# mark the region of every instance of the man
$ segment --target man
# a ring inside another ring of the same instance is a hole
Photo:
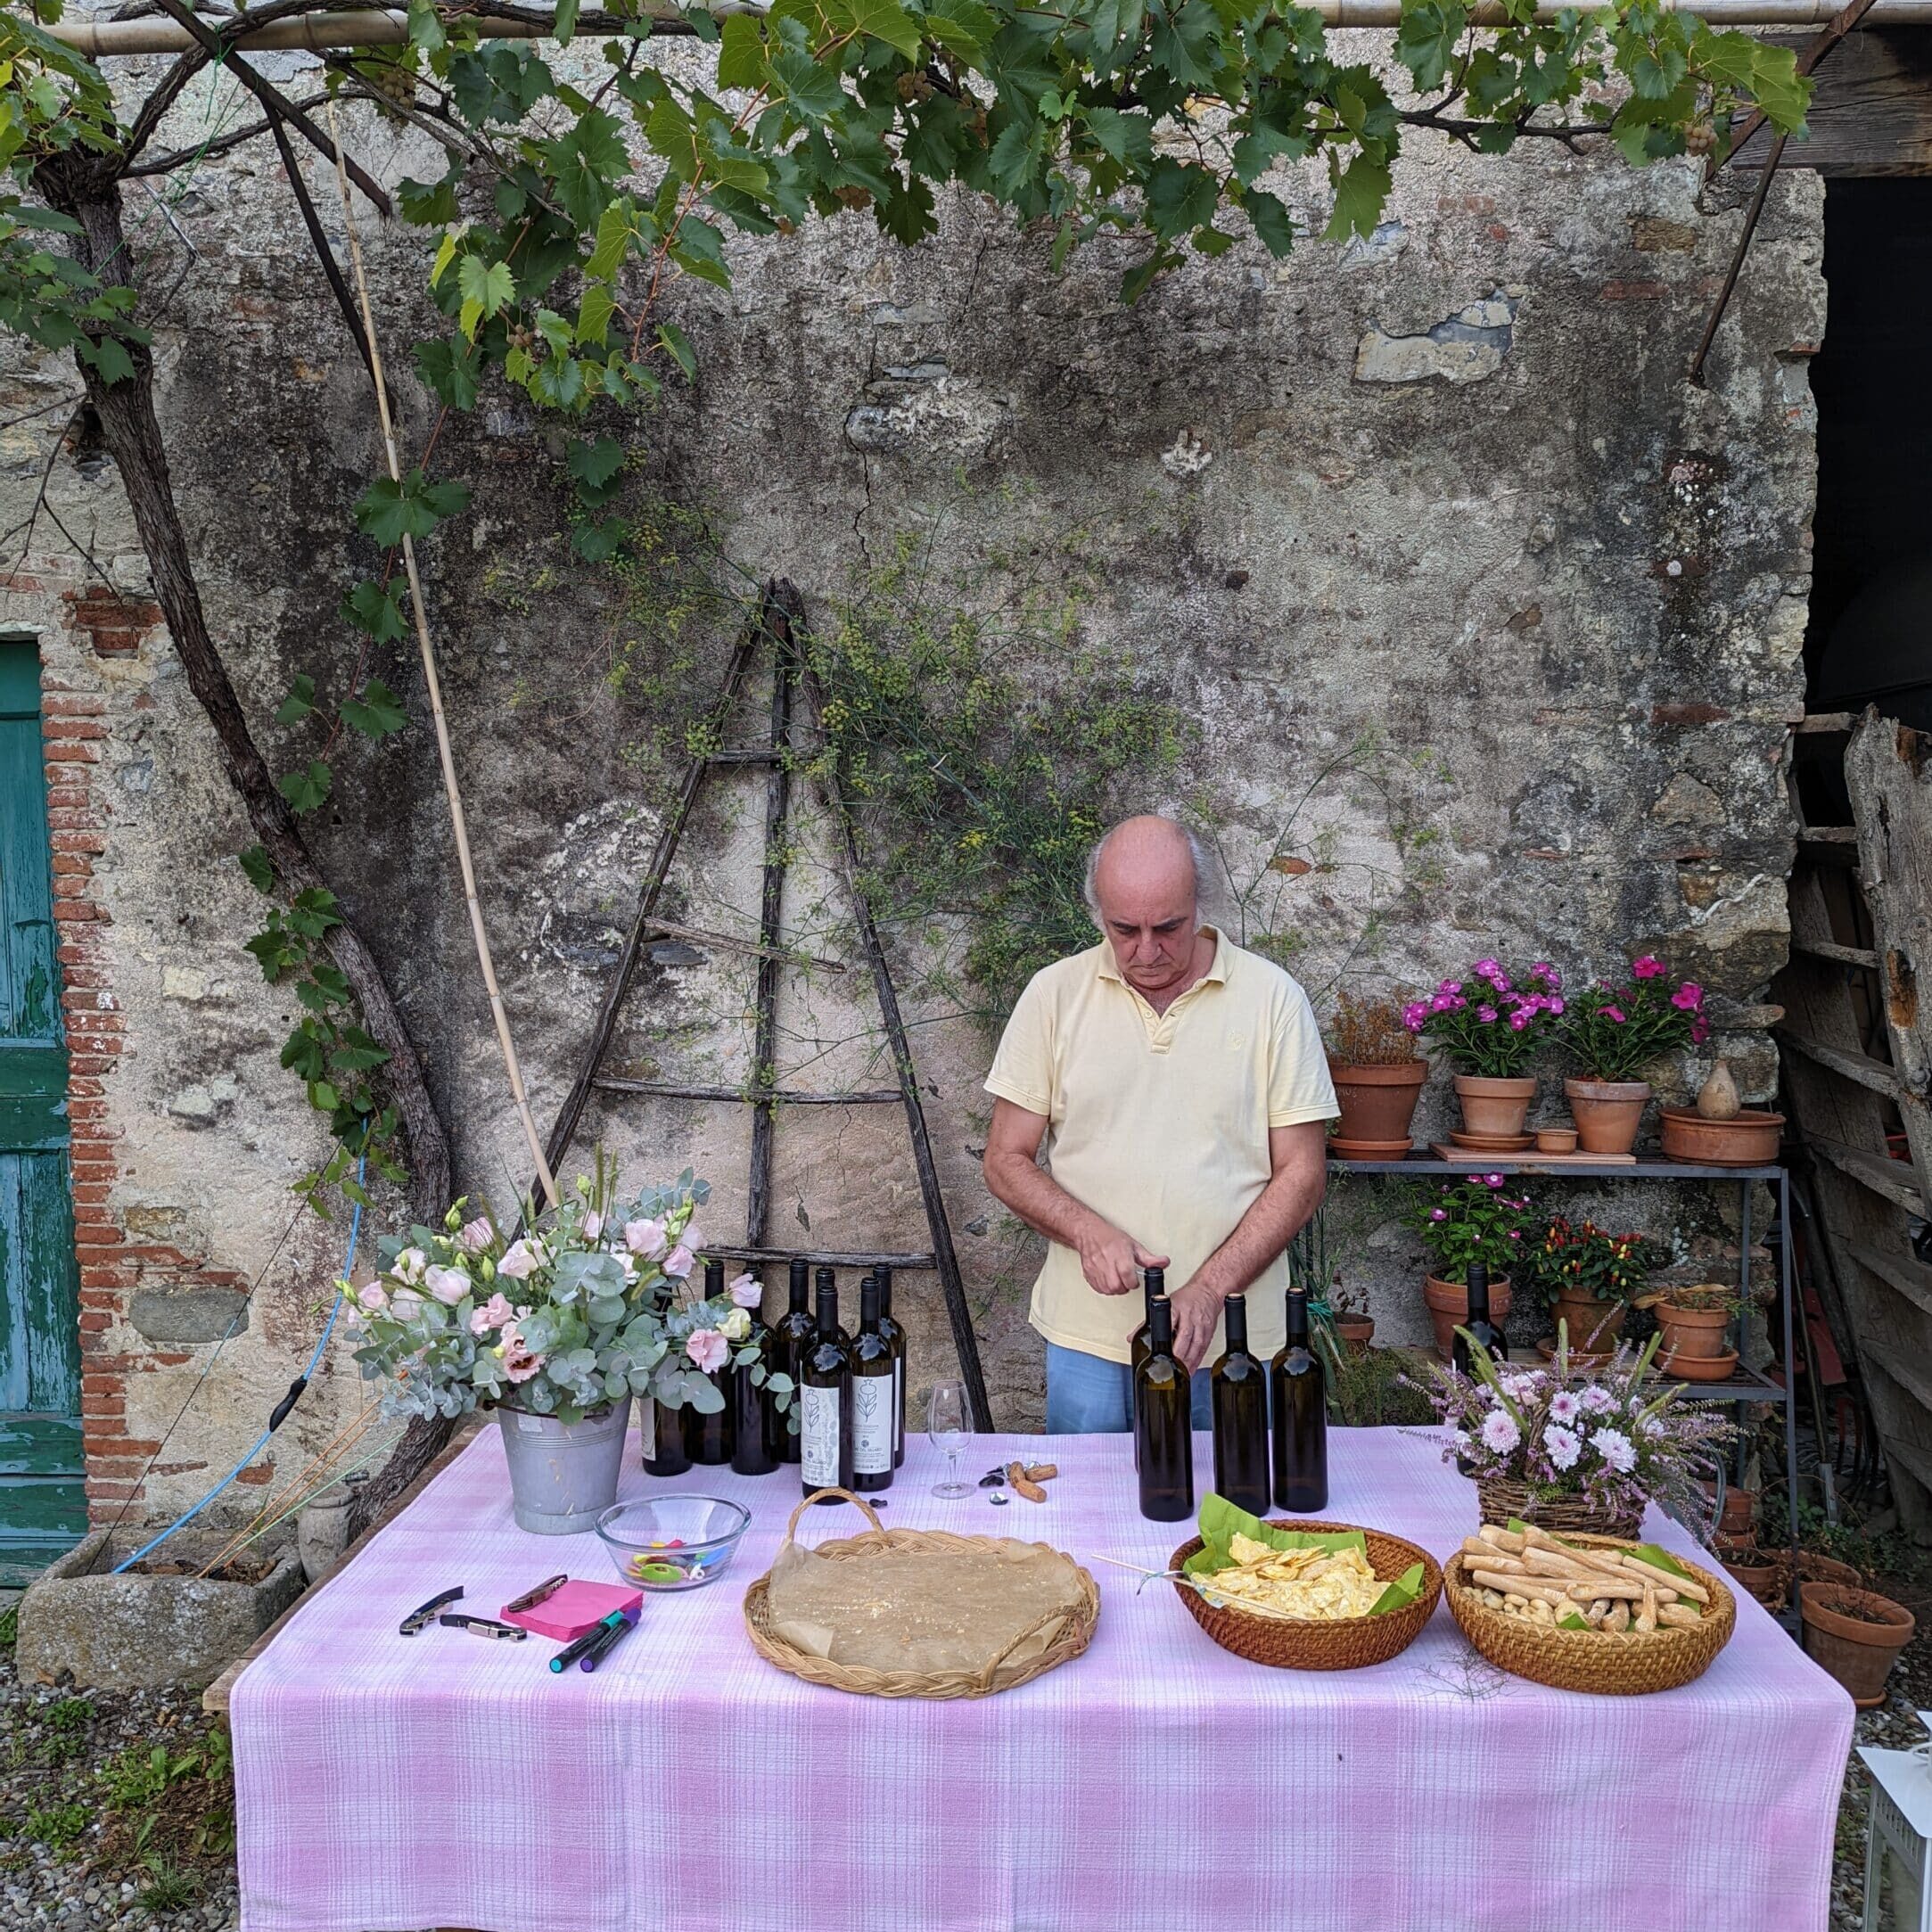
[[[1151,1264],[1167,1269],[1178,1354],[1192,1371],[1221,1352],[1221,1304],[1230,1293],[1249,1292],[1251,1347],[1270,1356],[1283,1344],[1287,1246],[1324,1194],[1326,1122],[1338,1112],[1317,1026],[1304,992],[1286,973],[1201,922],[1199,849],[1179,824],[1146,816],[1120,823],[1099,842],[1089,863],[1087,899],[1104,935],[1101,944],[1041,970],[1017,1000],[985,1085],[996,1100],[983,1169],[991,1193],[1052,1245],[1033,1292],[1030,1320],[1047,1339],[1048,1433],[1118,1431],[1131,1427],[1130,1337],[1143,1319],[1139,1271]],[[1195,1426],[1206,1426],[1207,1376],[1194,1377]],[[1049,1170],[1037,1163],[1050,1134]]]

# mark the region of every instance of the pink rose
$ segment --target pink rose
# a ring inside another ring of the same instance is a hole
[[[695,1257],[691,1249],[681,1243],[664,1258],[662,1265],[664,1273],[670,1277],[681,1278],[688,1276],[694,1264]]]
[[[541,1258],[529,1239],[522,1237],[509,1248],[497,1264],[497,1274],[519,1280],[527,1279],[541,1263]]]
[[[734,1304],[741,1308],[756,1308],[762,1303],[762,1286],[756,1277],[746,1270],[735,1278],[729,1284],[728,1291]]]
[[[514,1311],[505,1297],[499,1293],[493,1295],[485,1304],[473,1311],[470,1325],[473,1333],[480,1336],[494,1328],[507,1328],[514,1320]]]
[[[711,1373],[724,1366],[729,1356],[729,1344],[724,1336],[714,1328],[698,1329],[688,1336],[686,1344],[686,1352],[694,1364],[706,1373]]]
[[[1666,970],[1665,963],[1656,956],[1647,954],[1632,960],[1631,969],[1633,977],[1640,979],[1650,979],[1663,976]]]
[[[489,1246],[494,1237],[494,1230],[488,1216],[479,1216],[463,1226],[456,1236],[457,1245],[466,1252],[473,1254],[480,1253]]]
[[[390,1306],[390,1297],[380,1283],[371,1282],[358,1290],[355,1296],[358,1305],[366,1311],[382,1311]]]
[[[1698,982],[1685,982],[1672,997],[1672,1004],[1680,1010],[1694,1011],[1701,1006],[1703,996],[1703,990]]]
[[[664,1246],[666,1232],[663,1221],[654,1218],[645,1218],[625,1223],[623,1233],[625,1245],[632,1253],[648,1255],[657,1253]]]
[[[433,1264],[425,1271],[424,1285],[436,1300],[447,1306],[454,1306],[470,1292],[469,1278],[459,1270]]]

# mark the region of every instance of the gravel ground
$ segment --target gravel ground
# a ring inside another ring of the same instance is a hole
[[[127,1814],[112,1811],[103,1766],[127,1766],[129,1753],[146,1759],[160,1743],[176,1758],[196,1747],[210,1728],[196,1691],[75,1692],[21,1683],[11,1647],[0,1648],[0,1925],[9,1932],[236,1932],[240,1920],[232,1848],[180,1865],[193,1893],[182,1902],[153,1896],[153,1874],[132,1855]],[[1919,1615],[1920,1632],[1893,1673],[1887,1706],[1856,1718],[1855,1743],[1907,1748],[1927,1739],[1916,1710],[1932,1707],[1932,1604],[1925,1590],[1895,1583],[1889,1589]],[[1838,1815],[1829,1932],[1861,1932],[1869,1778],[1854,1755],[1848,1769]],[[176,1786],[177,1809],[203,1819],[233,1804],[226,1780],[194,1776]],[[75,1837],[55,1848],[31,1830],[65,1806],[78,1806]]]

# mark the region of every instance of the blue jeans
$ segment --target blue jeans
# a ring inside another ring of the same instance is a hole
[[[1047,1346],[1047,1396],[1045,1430],[1047,1434],[1129,1433],[1132,1426],[1130,1366],[1048,1342]],[[1201,1431],[1212,1427],[1210,1373],[1205,1367],[1193,1374],[1191,1390],[1192,1427]]]

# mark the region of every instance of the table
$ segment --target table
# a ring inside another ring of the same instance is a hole
[[[742,1590],[768,1567],[798,1492],[794,1473],[752,1479],[711,1468],[661,1484],[738,1497],[754,1511],[736,1566],[715,1586],[647,1600],[641,1627],[596,1673],[549,1673],[547,1643],[489,1644],[440,1628],[404,1640],[395,1626],[420,1601],[458,1582],[486,1613],[556,1568],[608,1574],[595,1541],[530,1537],[513,1527],[500,1441],[488,1430],[293,1615],[232,1691],[243,1932],[1126,1932],[1207,1920],[1245,1932],[1814,1932],[1825,1928],[1834,1828],[1854,1717],[1850,1701],[1742,1591],[1735,1638],[1696,1685],[1642,1698],[1583,1698],[1498,1675],[1474,1657],[1444,1607],[1402,1658],[1337,1675],[1272,1671],[1233,1658],[1207,1640],[1168,1587],[1094,1562],[1104,1607],[1089,1651],[1026,1687],[985,1700],[937,1704],[859,1698],[795,1681],[766,1666],[742,1635]],[[1011,1456],[1060,1464],[1046,1506],[932,1499],[940,1459],[916,1438],[884,1512],[889,1523],[1024,1536],[1160,1566],[1189,1529],[1139,1517],[1127,1437],[981,1438],[965,1466],[974,1475]],[[1473,1486],[1443,1463],[1435,1431],[1331,1430],[1331,1517],[1379,1525],[1447,1555],[1476,1524]],[[860,1528],[855,1510],[813,1511],[808,1541]],[[620,1493],[649,1490],[631,1445]],[[1683,1531],[1654,1516],[1657,1540],[1689,1552]],[[1196,1435],[1198,1485],[1211,1478],[1209,1438]]]

